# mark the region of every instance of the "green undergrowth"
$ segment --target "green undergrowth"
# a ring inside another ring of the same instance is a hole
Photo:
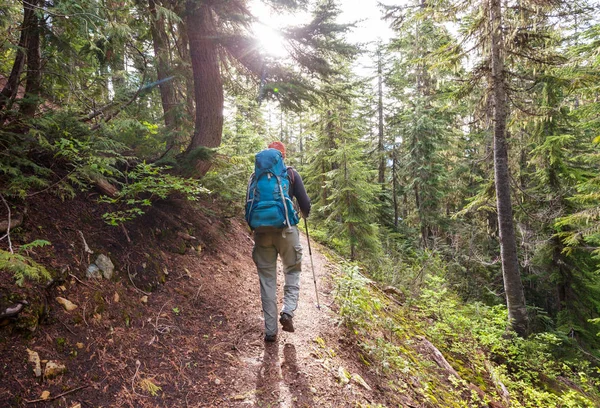
[[[534,334],[525,340],[506,330],[507,312],[505,306],[489,306],[479,303],[465,304],[450,289],[444,278],[444,271],[424,276],[420,290],[406,300],[398,299],[381,291],[373,281],[364,276],[357,265],[345,264],[336,278],[336,297],[343,323],[355,334],[360,350],[360,358],[372,371],[384,378],[391,395],[408,395],[429,407],[483,407],[494,401],[499,406],[524,407],[594,407],[600,405],[600,371],[583,357],[580,350],[570,338],[549,332]],[[440,367],[430,356],[427,342],[431,342],[443,355],[458,376]]]
[[[0,270],[5,270],[13,274],[13,278],[18,286],[23,286],[26,280],[33,282],[44,282],[52,279],[52,275],[46,268],[29,257],[29,251],[33,249],[50,245],[50,242],[45,240],[36,240],[26,244],[16,246],[16,252],[12,251],[0,250]]]

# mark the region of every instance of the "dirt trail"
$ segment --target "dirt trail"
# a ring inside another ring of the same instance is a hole
[[[244,364],[243,375],[246,381],[239,381],[231,398],[240,405],[254,405],[262,407],[333,407],[356,406],[357,402],[367,403],[373,400],[371,392],[360,383],[360,378],[365,378],[354,354],[340,349],[340,340],[343,340],[342,330],[338,326],[338,318],[330,308],[332,302],[331,283],[331,274],[334,267],[319,251],[319,246],[312,242],[314,268],[317,279],[321,308],[317,309],[317,302],[306,236],[300,235],[304,251],[302,264],[301,287],[299,303],[294,319],[295,333],[287,333],[280,330],[277,343],[272,344],[264,343],[260,338],[245,341],[241,347],[239,359]],[[256,295],[252,300],[252,312],[256,317],[252,319],[252,328],[262,333],[262,319],[258,318],[260,311],[260,304]],[[278,273],[279,300],[281,301],[283,289],[283,273],[279,264]],[[340,380],[340,373],[355,374],[354,379],[347,384],[342,384],[348,379]]]
[[[49,391],[49,399],[38,405],[57,407],[188,407],[356,407],[358,403],[383,403],[385,398],[377,382],[360,360],[354,340],[346,336],[334,310],[331,274],[335,268],[320,252],[320,245],[312,243],[314,267],[318,280],[321,308],[317,309],[315,292],[306,238],[301,236],[304,251],[299,304],[294,321],[295,333],[279,332],[277,343],[265,343],[257,273],[251,258],[252,238],[243,222],[207,216],[184,206],[175,213],[198,237],[196,241],[185,240],[173,241],[174,234],[160,237],[176,225],[169,215],[166,225],[155,215],[149,215],[129,231],[130,242],[108,227],[101,233],[91,226],[84,233],[94,250],[109,252],[120,266],[120,279],[96,281],[83,278],[87,264],[77,231],[80,225],[66,227],[50,219],[32,221],[34,225],[44,225],[53,242],[53,251],[45,261],[67,266],[69,277],[59,285],[45,291],[48,314],[34,332],[25,334],[0,328],[0,407],[28,407]],[[66,372],[54,378],[35,378],[32,363],[27,362],[28,349],[38,353],[42,361],[52,360],[66,366]],[[151,267],[164,272],[167,280],[146,296],[130,283],[132,276],[143,277]],[[57,296],[67,298],[79,307],[68,313],[56,301]],[[12,290],[10,275],[4,275],[0,291]],[[283,275],[279,265],[279,305],[282,297]],[[95,209],[90,206],[89,217],[95,217]],[[99,237],[106,237],[103,251]]]

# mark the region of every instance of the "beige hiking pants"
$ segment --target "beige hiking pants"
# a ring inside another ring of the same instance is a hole
[[[254,232],[254,240],[253,259],[257,267],[259,277],[261,297],[265,326],[265,335],[276,335],[278,330],[277,285],[277,255],[281,258],[285,280],[282,312],[293,316],[298,302],[302,255],[302,249],[299,239],[299,229],[295,226],[282,233],[282,229],[265,232]]]

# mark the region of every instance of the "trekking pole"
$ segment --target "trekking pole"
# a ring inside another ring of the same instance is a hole
[[[311,248],[309,234],[308,226],[306,218],[304,218],[308,246],[311,265],[313,275],[313,279],[314,283],[317,302],[317,307],[319,310],[321,309],[319,299],[316,276],[313,261]]]

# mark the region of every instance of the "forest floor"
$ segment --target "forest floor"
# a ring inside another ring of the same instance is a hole
[[[318,280],[321,309],[318,309],[306,239],[302,237],[304,250],[300,299],[294,322],[296,333],[279,332],[276,343],[265,343],[257,273],[251,258],[252,236],[239,218],[223,218],[216,202],[193,206],[183,201],[162,203],[125,229],[106,226],[99,218],[106,209],[84,199],[63,202],[48,195],[30,206],[22,229],[14,232],[13,241],[23,243],[42,238],[52,242],[52,247],[38,249],[31,256],[61,273],[62,277],[47,287],[29,285],[17,290],[8,271],[0,272],[0,303],[20,298],[35,299],[37,292],[42,311],[32,303],[18,319],[34,319],[34,325],[18,330],[14,321],[0,327],[0,406],[113,407],[350,407],[386,404],[386,392],[359,357],[358,349],[347,330],[340,324],[333,298],[336,265],[325,258],[321,247],[312,241],[314,268]],[[84,271],[100,252],[109,255],[116,267],[116,277],[110,280],[87,279]],[[54,377],[34,376],[34,364],[28,361],[29,352],[37,352],[43,367],[48,360],[66,366],[66,371]],[[56,297],[66,298],[78,307],[69,313],[57,302]],[[279,266],[279,301],[282,293],[282,272]],[[94,254],[84,251],[87,244]]]

